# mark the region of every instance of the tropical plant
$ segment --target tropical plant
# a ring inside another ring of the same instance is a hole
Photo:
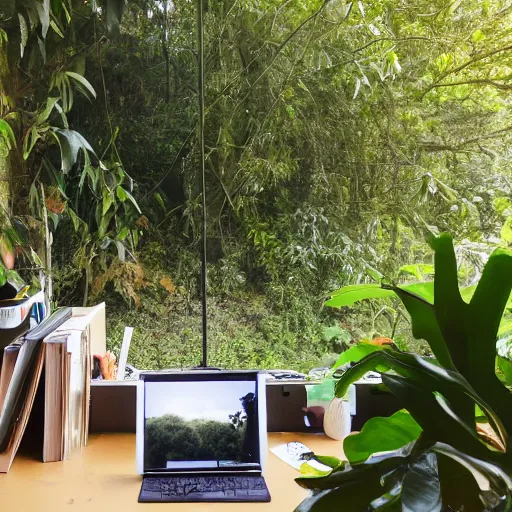
[[[414,289],[388,284],[371,289],[374,295],[393,293],[400,298],[411,317],[413,336],[428,341],[435,358],[423,357],[384,346],[374,346],[373,350],[353,357],[354,363],[339,379],[336,385],[336,395],[343,398],[349,385],[370,370],[380,370],[383,383],[399,399],[405,410],[390,417],[370,420],[360,432],[345,439],[344,448],[348,461],[319,457],[320,461],[331,467],[329,471],[303,475],[297,479],[298,484],[315,492],[298,507],[297,511],[358,510],[408,510],[413,511],[470,510],[512,511],[512,452],[509,436],[512,431],[512,394],[497,377],[495,367],[497,334],[512,288],[512,252],[498,248],[489,258],[477,286],[463,294],[459,288],[456,259],[451,236],[444,234],[432,240],[435,257],[434,285],[417,285]],[[353,293],[352,289],[341,289],[338,294]]]
[[[117,131],[113,130],[97,154],[83,134],[73,129],[74,106],[86,103],[89,107],[96,99],[96,90],[85,76],[86,56],[97,48],[101,39],[117,32],[124,5],[115,0],[107,0],[102,6],[69,0],[44,1],[30,0],[21,2],[12,0],[0,20],[0,57],[2,61],[0,76],[0,145],[6,146],[6,151],[0,152],[0,168],[4,170],[10,183],[15,183],[16,187],[8,192],[2,216],[17,218],[13,226],[21,225],[26,237],[18,236],[16,243],[30,255],[40,254],[36,270],[44,270],[49,284],[46,290],[51,300],[52,256],[52,241],[56,237],[59,224],[69,223],[74,229],[75,254],[71,256],[84,285],[83,302],[87,303],[88,291],[94,271],[104,271],[107,264],[117,259],[124,261],[127,255],[133,260],[138,238],[144,223],[139,222],[140,210],[132,194],[133,182],[122,165],[116,147]],[[96,41],[88,45],[76,35],[92,28]],[[13,245],[11,237],[4,227],[4,238]],[[24,200],[10,202],[9,194]],[[66,248],[70,246],[68,229]]]

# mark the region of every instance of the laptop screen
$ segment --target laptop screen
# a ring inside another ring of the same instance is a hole
[[[242,374],[192,375],[166,376],[169,380],[145,380],[144,431],[144,471],[218,471],[260,469],[256,374],[246,375]]]

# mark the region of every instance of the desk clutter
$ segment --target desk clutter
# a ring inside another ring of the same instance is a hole
[[[26,441],[44,462],[59,461],[72,458],[74,454],[87,444],[89,419],[90,379],[92,368],[91,353],[105,353],[106,338],[105,321],[105,304],[87,308],[61,308],[30,329],[29,316],[19,326],[0,330],[0,473],[8,472],[22,441]]]

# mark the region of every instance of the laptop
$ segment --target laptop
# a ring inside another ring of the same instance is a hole
[[[137,473],[144,475],[138,502],[269,502],[270,496],[263,475],[267,449],[265,374],[257,371],[221,371],[198,370],[183,372],[153,372],[141,373],[137,385],[137,404],[136,451]]]

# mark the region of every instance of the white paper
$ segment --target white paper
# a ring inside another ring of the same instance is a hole
[[[320,471],[330,471],[331,468],[322,464],[315,460],[308,460],[309,456],[313,455],[312,451],[303,444],[299,442],[289,442],[291,443],[282,444],[270,449],[270,451],[279,458],[294,468],[300,470],[301,466],[305,463]]]

